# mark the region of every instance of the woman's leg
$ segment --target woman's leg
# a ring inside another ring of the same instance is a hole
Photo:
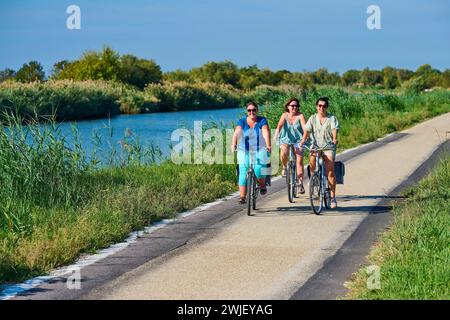
[[[248,153],[245,152],[241,150],[240,149],[237,153],[237,159],[239,166],[239,183],[238,181],[240,196],[241,198],[246,196],[246,189],[247,179],[246,177],[249,164],[249,158]]]
[[[303,163],[303,151],[299,150],[301,149],[296,148],[295,150],[296,158],[297,176],[298,181],[302,183],[303,181],[304,176]]]
[[[315,170],[316,164],[316,153],[312,152],[310,154],[309,163],[310,171],[310,175],[312,176]]]
[[[334,159],[333,155],[327,152],[324,153],[324,158],[326,174],[327,176],[331,191],[331,199],[335,198],[336,184],[336,180],[334,172]]]
[[[258,183],[261,189],[266,189],[265,180],[267,173],[267,166],[270,162],[270,158],[268,152],[264,149],[257,152],[256,163],[254,169],[255,167],[255,174],[257,178]]]
[[[282,164],[283,168],[284,171],[286,167],[289,157],[289,146],[285,144],[281,144],[280,149],[280,157]],[[284,172],[284,174],[282,173],[283,177],[285,175],[285,171]]]

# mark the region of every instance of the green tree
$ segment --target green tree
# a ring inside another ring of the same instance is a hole
[[[441,86],[444,88],[450,88],[450,69],[447,69],[442,73],[441,78]]]
[[[288,75],[285,75],[283,82],[287,84],[299,85],[304,88],[306,88],[312,85],[312,83],[309,79],[308,76],[301,72],[294,72]]]
[[[347,86],[350,86],[355,84],[358,83],[359,80],[361,76],[361,72],[357,70],[352,70],[345,71],[341,78],[342,83]]]
[[[421,77],[425,83],[425,84],[427,88],[431,88],[440,84],[441,80],[441,74],[439,70],[435,69],[434,69],[428,64],[424,64],[417,69],[414,74],[414,77]]]
[[[199,81],[206,82],[211,82],[221,84],[229,84],[235,87],[239,87],[239,82],[240,78],[238,66],[230,61],[227,60],[223,62],[208,62],[202,66],[198,68],[193,68],[191,72],[194,78]]]
[[[310,72],[306,74],[310,81],[315,84],[319,84],[326,85],[326,84],[330,85],[338,83],[340,79],[339,75],[336,73],[331,73],[325,68],[320,68],[314,72]]]
[[[50,78],[54,79],[58,79],[58,78],[60,74],[70,63],[68,60],[62,60],[55,63],[54,63]]]
[[[396,69],[397,78],[401,84],[402,84],[410,79],[414,76],[414,72],[410,70],[406,69]]]
[[[240,87],[245,90],[249,90],[253,89],[257,86],[262,84],[261,73],[261,72],[257,66],[258,65],[251,65],[251,66],[240,68],[239,71],[240,76],[239,83],[239,87]]]
[[[23,82],[43,81],[45,78],[45,71],[44,73],[43,67],[39,62],[35,61],[30,61],[29,63],[23,64],[23,65],[17,72],[15,77],[18,81]]]
[[[109,47],[105,47],[100,53],[93,51],[85,52],[80,59],[72,62],[65,63],[63,68],[56,77],[58,79],[71,79],[79,81],[86,80],[119,80],[120,66],[120,58],[119,54]]]
[[[429,87],[426,80],[424,76],[418,76],[410,79],[402,84],[402,87],[406,89],[408,91],[416,93],[419,93],[423,91]]]
[[[7,68],[3,69],[5,70],[0,70],[0,82],[2,82],[9,79],[13,79],[14,78],[16,73],[13,69]]]
[[[361,71],[361,75],[359,81],[363,83],[366,86],[374,86],[383,84],[383,75],[381,71],[375,70],[370,70],[366,67],[365,69]]]
[[[260,76],[261,84],[270,85],[274,86],[278,85],[282,82],[283,78],[283,73],[281,72],[272,72],[270,69],[266,68],[260,71]]]
[[[396,71],[394,68],[388,66],[382,69],[383,78],[384,88],[388,89],[392,89],[396,88],[399,84]]]
[[[179,82],[183,81],[189,83],[195,82],[194,81],[193,77],[189,71],[184,71],[179,69],[174,71],[164,73],[163,76],[163,80],[169,82]]]
[[[133,55],[127,54],[129,55],[123,55],[120,59],[120,70],[118,78],[123,82],[128,83],[142,89],[144,88],[146,84],[153,83],[159,83],[162,79],[162,74],[160,66],[156,64],[154,60],[139,59]]]

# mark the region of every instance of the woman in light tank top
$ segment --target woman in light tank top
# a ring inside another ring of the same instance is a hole
[[[290,98],[284,106],[285,110],[280,119],[275,132],[275,139],[279,138],[280,146],[280,155],[283,167],[282,175],[285,176],[286,165],[289,158],[289,144],[295,144],[294,148],[296,156],[296,163],[298,178],[298,192],[304,195],[305,191],[303,184],[303,150],[300,146],[300,141],[302,140],[306,122],[304,115],[299,111],[300,105],[299,100],[295,98]]]

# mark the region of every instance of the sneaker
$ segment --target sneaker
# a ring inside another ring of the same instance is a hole
[[[264,188],[260,188],[260,193],[261,195],[265,195],[267,193],[267,189],[265,186]]]
[[[336,198],[333,198],[331,201],[330,207],[332,208],[330,209],[334,209],[337,208],[337,203]]]
[[[283,167],[282,170],[282,177],[286,177],[286,167]]]
[[[298,192],[301,194],[305,194],[305,187],[304,189],[303,183],[301,183],[297,186],[298,188]]]
[[[239,202],[238,200],[239,204],[245,204],[246,202],[246,197],[239,197]]]

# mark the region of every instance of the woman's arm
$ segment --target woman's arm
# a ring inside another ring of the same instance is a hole
[[[303,145],[305,144],[310,135],[310,131],[312,131],[312,115],[307,122],[306,122],[304,126],[302,122],[302,125],[304,133],[301,141],[300,144]],[[304,117],[303,118],[304,120]]]
[[[337,145],[338,141],[337,139],[337,135],[339,130],[339,123],[336,117],[333,116],[332,129],[332,134],[333,144],[336,145]]]
[[[338,130],[336,128],[332,130],[333,144],[336,145],[337,145],[338,142],[337,137]]]
[[[237,147],[237,143],[238,137],[240,137],[242,134],[242,127],[240,126],[236,126],[233,136],[232,141],[231,150],[232,152],[236,151]]]
[[[284,112],[280,118],[279,122],[275,131],[274,137],[276,141],[276,138],[277,140],[280,132],[280,131],[284,124],[286,120],[286,114],[288,113]]]
[[[303,130],[303,132],[304,132],[308,131],[306,129],[306,122],[305,118],[303,114],[300,114],[300,120],[301,126]]]
[[[268,125],[264,125],[262,128],[262,134],[266,144],[266,146],[269,152],[271,152],[271,142],[269,126]]]
[[[304,145],[309,137],[310,134],[309,131],[305,130],[301,141],[300,144],[300,145]]]

